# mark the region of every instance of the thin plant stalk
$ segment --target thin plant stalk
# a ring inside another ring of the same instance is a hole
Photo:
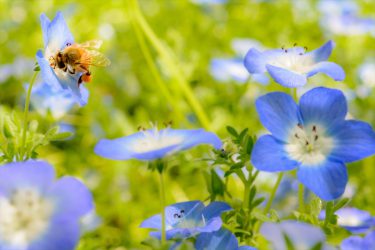
[[[276,194],[276,192],[279,186],[281,181],[284,174],[285,173],[281,172],[278,175],[278,177],[274,186],[271,192],[270,197],[264,210],[264,214],[268,214],[269,211],[271,207]]]
[[[165,189],[164,182],[163,173],[161,170],[159,173],[160,194],[161,210],[161,218],[162,222],[161,235],[161,242],[162,246],[164,246],[166,242],[166,232],[165,213]]]
[[[22,136],[22,144],[21,151],[20,156],[21,154],[20,160],[24,160],[25,155],[26,151],[26,142],[28,123],[28,116],[30,103],[32,88],[34,84],[36,79],[39,72],[37,71],[35,71],[31,79],[28,89],[25,102],[24,113],[23,125]]]

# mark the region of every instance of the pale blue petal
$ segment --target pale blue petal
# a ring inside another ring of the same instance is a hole
[[[260,232],[272,245],[274,250],[287,250],[287,246],[285,242],[285,236],[286,234],[294,246],[298,246],[302,249],[309,249],[315,245],[320,242],[325,243],[325,236],[321,229],[305,223],[295,221],[284,221],[280,223],[273,223],[267,222],[263,223],[261,227]]]
[[[331,153],[330,157],[344,162],[353,162],[375,154],[375,133],[371,126],[367,123],[360,121],[352,120],[348,120],[350,121],[345,121],[336,126],[332,128],[330,134],[334,137],[335,141],[335,147]]]
[[[337,65],[336,63],[330,62],[321,62],[316,64],[315,64],[311,70],[307,73],[307,77],[310,77],[318,73],[323,73],[327,75],[336,81],[343,81],[345,78],[345,73],[341,66]]]
[[[334,44],[331,40],[329,41],[319,48],[312,51],[306,54],[307,56],[311,56],[315,62],[319,62],[326,61],[330,56],[334,47]]]
[[[55,172],[53,167],[49,163],[42,161],[38,161],[31,160],[24,162],[19,162],[9,163],[4,165],[0,167],[0,193],[5,195],[10,194],[16,189],[23,188],[35,188],[43,194],[49,187],[53,183],[55,176]]]
[[[344,94],[339,90],[322,87],[318,87],[311,90],[304,94],[300,99],[300,110],[305,124],[314,124],[314,123],[323,125],[328,128],[332,127],[337,124],[343,122],[347,113],[347,103]]]
[[[301,123],[300,118],[298,105],[294,101],[292,97],[284,93],[280,92],[273,92],[259,97],[256,101],[256,108],[261,122],[274,136],[280,140],[285,140],[287,139],[292,128],[296,127],[297,125]]]
[[[222,250],[237,250],[238,248],[238,242],[236,238],[229,230],[225,229],[220,230],[213,233],[202,233],[198,235],[196,241],[195,246],[197,250],[209,250],[213,249]]]
[[[270,75],[274,80],[276,82],[280,84],[285,87],[288,87],[292,88],[304,86],[307,82],[307,78],[305,75],[291,71],[290,70],[275,66],[268,64],[267,63],[266,67]]]
[[[45,47],[48,47],[53,51],[61,50],[65,48],[67,43],[73,44],[74,40],[72,35],[67,25],[61,12],[57,12],[56,16],[48,26],[47,30],[47,34],[44,33],[43,35],[45,38],[46,36],[48,41]],[[42,13],[41,20],[43,32],[45,29],[46,21],[45,16],[44,18]]]
[[[196,230],[196,231],[200,233],[213,232],[219,230],[222,226],[222,221],[220,217],[215,217],[206,222],[205,226],[201,227],[197,227]]]
[[[230,206],[225,202],[211,202],[208,206],[204,208],[203,213],[205,220],[209,220],[215,217],[220,217],[222,212],[232,210],[231,206]]]
[[[362,237],[358,236],[351,236],[343,240],[340,246],[341,248],[341,250],[370,250],[369,248],[365,248],[366,246],[364,241]]]
[[[47,195],[55,202],[57,208],[54,215],[56,217],[68,217],[72,219],[78,219],[83,216],[90,212],[94,208],[93,199],[92,195],[85,185],[77,179],[72,177],[63,177],[53,184],[49,191]]]
[[[206,131],[202,129],[197,129],[193,130],[193,129],[188,130],[176,129],[168,129],[167,134],[169,136],[183,137],[184,139],[182,143],[178,148],[178,150],[184,150],[202,144],[208,144],[212,145],[215,149],[219,149],[222,147],[222,143],[219,137],[215,134],[211,132]],[[159,132],[162,133],[162,130]]]
[[[285,171],[294,169],[298,167],[300,163],[293,160],[288,157],[284,149],[284,144],[276,139],[270,135],[264,135],[258,139],[254,146],[251,157],[251,162],[258,170],[270,172]]]
[[[297,172],[297,176],[300,181],[309,189],[319,197],[324,200],[328,201],[336,199],[340,197],[344,192],[348,179],[347,171],[346,167],[343,163],[328,160],[320,164],[312,166],[305,165],[301,165]]]
[[[249,51],[246,55],[244,60],[244,64],[247,70],[252,74],[263,73],[267,72],[266,66],[268,62],[276,58],[285,53],[284,50],[280,49],[269,50],[262,52],[261,52],[254,48],[253,48],[249,50]]]
[[[80,234],[80,230],[77,218],[73,219],[67,217],[53,219],[47,231],[39,239],[35,241],[29,246],[28,246],[27,250],[40,250],[44,249],[53,250],[71,250],[75,248],[79,240]]]
[[[41,75],[44,82],[51,86],[52,89],[56,91],[64,89],[67,89],[68,87],[61,84],[60,83],[54,71],[47,60],[45,59],[41,50],[39,50],[36,55],[36,57],[38,64],[40,68]]]
[[[42,15],[41,13],[40,20],[42,28],[43,37],[45,48],[48,42],[48,28],[51,22],[49,18],[43,13]]]
[[[255,73],[251,75],[252,82],[253,81],[254,81],[263,85],[268,85],[269,83],[269,78],[266,74],[262,73]]]

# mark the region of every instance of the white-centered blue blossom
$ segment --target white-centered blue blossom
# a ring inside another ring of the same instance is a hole
[[[49,112],[56,121],[61,118],[72,109],[76,102],[72,94],[69,90],[65,90],[63,89],[59,90],[52,87],[48,84],[44,82],[37,84],[33,87],[32,91],[31,104],[34,109],[39,113],[45,117]]]
[[[28,162],[12,163],[0,167],[0,249],[9,250],[39,250],[43,249],[54,250],[70,250],[74,249],[78,241],[80,234],[80,220],[93,209],[93,201],[90,193],[83,183],[72,177],[63,177],[56,181],[53,167],[42,161],[26,161]]]
[[[232,58],[226,59],[228,58],[217,58],[212,60],[211,61],[211,65],[210,72],[213,77],[218,81],[224,82],[228,82],[233,80],[238,82],[243,83],[247,82],[250,77],[250,76],[246,69],[243,65],[243,63],[241,59]]]
[[[213,132],[208,132],[202,129],[188,130],[165,128],[167,129],[158,130],[155,126],[155,128],[138,132],[128,136],[112,140],[104,139],[100,140],[95,149],[95,153],[103,157],[116,160],[136,159],[143,160],[152,160],[159,159],[179,151],[185,150],[200,144],[210,144],[217,149],[220,149],[222,144],[221,140]]]
[[[231,208],[226,202],[213,202],[205,207],[203,203],[199,201],[189,201],[174,204],[165,208],[166,238],[169,239],[186,238],[194,236],[200,233],[217,231],[222,227],[221,213],[231,210]],[[161,215],[159,214],[143,221],[140,227],[143,228],[149,228],[161,230],[162,224]],[[150,235],[157,238],[161,238],[161,231],[155,231],[150,233]]]
[[[306,84],[308,78],[313,76],[318,73],[323,73],[337,81],[342,81],[345,77],[345,73],[340,66],[332,62],[327,61],[331,53],[334,46],[333,41],[329,41],[321,47],[310,52],[306,52],[306,48],[296,47],[281,49],[267,50],[262,52],[254,48],[250,49],[245,58],[244,65],[251,74],[265,74],[267,71],[274,81],[286,87],[299,87]]]
[[[336,249],[326,244],[326,237],[323,231],[319,228],[306,223],[295,221],[283,221],[279,223],[273,223],[267,222],[263,223],[261,227],[260,232],[271,244],[271,249],[276,250],[285,250],[290,249],[286,241],[286,236],[294,247],[291,249],[305,250],[309,250],[313,249],[319,245],[322,247],[316,249],[327,250],[331,250]]]
[[[364,98],[368,97],[373,91],[375,87],[375,60],[373,59],[372,59],[365,62],[359,66],[358,73],[358,77],[360,81],[360,84],[356,87],[356,92],[359,97]]]
[[[42,14],[40,18],[43,33],[44,45],[44,53],[40,50],[37,52],[36,57],[40,68],[43,81],[48,84],[57,91],[65,90],[69,90],[76,102],[82,106],[86,104],[88,100],[88,92],[83,85],[78,83],[82,73],[80,72],[73,74],[66,72],[58,67],[52,68],[50,65],[50,59],[55,57],[57,53],[62,51],[65,48],[75,43],[72,35],[69,30],[61,12],[58,12],[55,18],[51,22],[45,14]]]
[[[256,108],[262,123],[272,134],[261,136],[255,144],[252,152],[251,161],[257,169],[270,172],[286,171],[296,169],[298,180],[314,193],[324,200],[333,200],[343,195],[348,178],[345,163],[353,162],[375,154],[375,132],[369,124],[356,120],[345,120],[347,113],[347,103],[342,91],[320,87],[309,91],[301,97],[299,105],[296,104],[291,96],[280,92],[275,92],[259,97],[256,102]]]
[[[338,217],[337,224],[342,227],[346,229],[352,233],[363,233],[367,231],[371,228],[375,226],[375,217],[372,216],[369,212],[357,209],[358,208],[348,207],[344,207],[346,208],[342,208],[335,212],[335,213]],[[319,216],[321,220],[325,220],[325,210],[322,210],[320,216]]]

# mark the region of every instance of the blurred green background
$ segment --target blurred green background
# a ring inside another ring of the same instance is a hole
[[[344,67],[348,78],[342,83],[337,83],[327,77],[319,75],[310,79],[310,86],[322,85],[343,89],[352,97],[350,103],[350,115],[375,125],[375,95],[372,89],[366,97],[357,97],[355,90],[361,83],[358,76],[358,67],[375,54],[375,39],[369,34],[351,36],[327,34],[320,25],[322,15],[317,7],[317,1],[301,0],[289,1],[285,0],[267,1],[234,0],[224,4],[202,5],[186,0],[139,0],[140,8],[150,26],[172,59],[175,69],[171,68],[168,59],[161,57],[154,45],[142,34],[143,40],[138,39],[131,21],[133,10],[128,1],[112,0],[52,1],[0,0],[0,67],[11,63],[18,71],[6,77],[0,75],[0,100],[3,108],[22,112],[25,94],[23,85],[31,78],[35,53],[44,46],[38,17],[43,12],[52,19],[58,10],[62,12],[77,43],[99,38],[104,42],[101,50],[113,63],[105,69],[93,68],[93,81],[85,86],[91,91],[88,105],[82,108],[76,107],[57,122],[32,111],[31,118],[38,120],[43,132],[53,124],[61,121],[73,125],[76,130],[74,139],[53,143],[39,150],[39,157],[45,159],[54,165],[60,175],[66,174],[78,176],[89,186],[94,196],[98,215],[102,218],[102,226],[81,238],[79,249],[142,249],[141,241],[147,237],[148,230],[137,228],[143,219],[159,212],[159,205],[157,175],[148,171],[146,163],[135,161],[113,161],[100,158],[92,152],[99,139],[120,137],[135,132],[139,126],[150,127],[150,122],[157,123],[161,128],[165,122],[173,121],[173,128],[197,128],[202,126],[184,91],[180,81],[188,85],[208,119],[207,129],[216,132],[223,139],[227,138],[226,125],[230,125],[238,129],[249,128],[252,134],[264,133],[254,108],[254,100],[258,95],[271,91],[290,91],[273,82],[265,86],[250,80],[242,85],[234,81],[218,82],[210,75],[210,61],[214,58],[232,58],[236,55],[231,46],[233,38],[250,38],[258,40],[263,46],[268,48],[291,47],[295,42],[311,50],[331,39],[335,41],[336,46],[330,59]],[[167,204],[194,199],[205,200],[208,196],[203,175],[211,168],[207,162],[199,160],[210,153],[209,147],[202,146],[198,149],[183,153],[171,159],[167,176]],[[359,163],[349,165],[350,182],[356,192],[350,205],[375,213],[375,160],[373,156]],[[140,46],[142,41],[147,47],[162,82],[170,92],[172,102],[165,96],[145,59],[145,55]],[[375,17],[375,1],[356,1],[363,15]],[[242,193],[242,186],[234,178],[230,186],[234,193]],[[264,182],[264,194],[273,183],[273,177]]]

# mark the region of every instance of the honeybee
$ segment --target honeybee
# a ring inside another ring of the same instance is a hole
[[[97,50],[101,47],[102,41],[98,40],[93,40],[80,44],[73,44],[67,43],[65,48],[49,58],[50,66],[54,69],[58,68],[62,70],[71,74],[82,73],[77,83],[80,84],[83,82],[91,82],[91,73],[89,69],[90,66],[106,67],[110,65],[110,60]]]

